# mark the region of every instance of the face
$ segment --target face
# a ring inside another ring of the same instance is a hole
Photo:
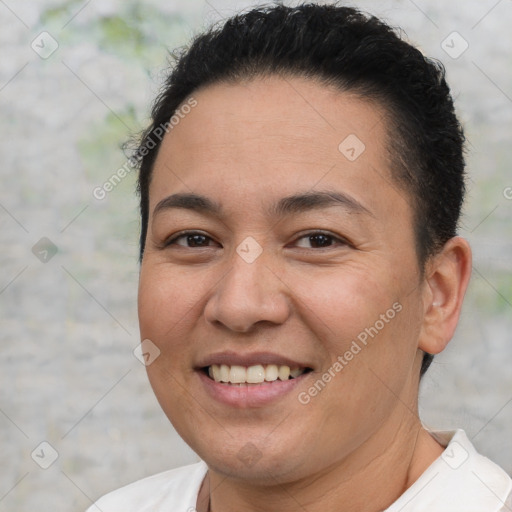
[[[161,353],[147,368],[150,381],[161,406],[180,435],[215,471],[245,479],[290,481],[341,463],[371,440],[385,439],[412,416],[406,404],[415,407],[421,353],[417,347],[422,318],[422,286],[415,248],[410,199],[393,181],[388,161],[384,113],[381,107],[306,79],[266,77],[234,85],[217,84],[195,92],[196,105],[163,139],[150,184],[150,213],[145,252],[140,273],[139,308],[141,339],[150,339]]]

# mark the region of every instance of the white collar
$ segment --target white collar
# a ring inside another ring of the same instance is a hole
[[[504,506],[512,491],[512,481],[505,471],[488,459],[477,452],[463,430],[459,429],[454,431],[429,431],[446,448],[439,458],[434,461],[420,477],[397,501],[383,512],[497,512],[505,510]]]

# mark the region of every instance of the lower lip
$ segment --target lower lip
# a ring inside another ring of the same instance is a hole
[[[242,408],[247,407],[261,407],[275,402],[289,394],[307,377],[308,373],[302,375],[296,378],[283,381],[278,380],[259,384],[229,384],[217,382],[210,378],[202,371],[197,371],[199,377],[207,392],[211,397],[220,402],[229,406]]]

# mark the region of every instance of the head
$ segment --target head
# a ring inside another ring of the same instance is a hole
[[[397,422],[396,396],[413,406],[420,377],[453,335],[470,271],[470,249],[456,234],[464,192],[463,132],[457,119],[442,65],[425,57],[382,21],[347,7],[304,5],[294,8],[279,6],[257,9],[230,19],[221,27],[198,36],[178,60],[154,106],[151,125],[143,135],[136,156],[140,164],[139,185],[142,226],[139,313],[142,337],[151,339],[162,353],[147,370],[158,399],[180,434],[204,459],[221,460],[223,448],[211,448],[214,437],[231,439],[235,456],[250,438],[256,447],[268,435],[268,446],[283,446],[281,436],[269,434],[287,414],[292,421],[302,413],[312,416],[298,428],[293,442],[310,440],[305,433],[321,427],[338,433],[348,441],[335,453],[342,458],[376,432],[393,415]],[[225,362],[235,353],[262,354],[260,363],[273,363],[271,351],[302,365],[306,371],[294,384],[295,402],[282,405],[234,407],[209,399],[204,387],[211,354]],[[326,454],[312,442],[282,467],[283,472],[295,472],[305,454],[318,465]],[[354,412],[367,403],[373,419]],[[320,378],[326,386],[312,391]],[[162,138],[162,126],[171,128]]]

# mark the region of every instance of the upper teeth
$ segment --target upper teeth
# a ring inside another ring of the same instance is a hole
[[[305,368],[296,368],[292,369],[288,366],[284,365],[256,365],[247,367],[236,365],[229,366],[224,364],[220,365],[214,365],[209,366],[208,371],[211,378],[218,382],[238,384],[245,383],[262,383],[265,381],[270,382],[279,379],[283,381],[288,379],[297,377],[305,372]]]

